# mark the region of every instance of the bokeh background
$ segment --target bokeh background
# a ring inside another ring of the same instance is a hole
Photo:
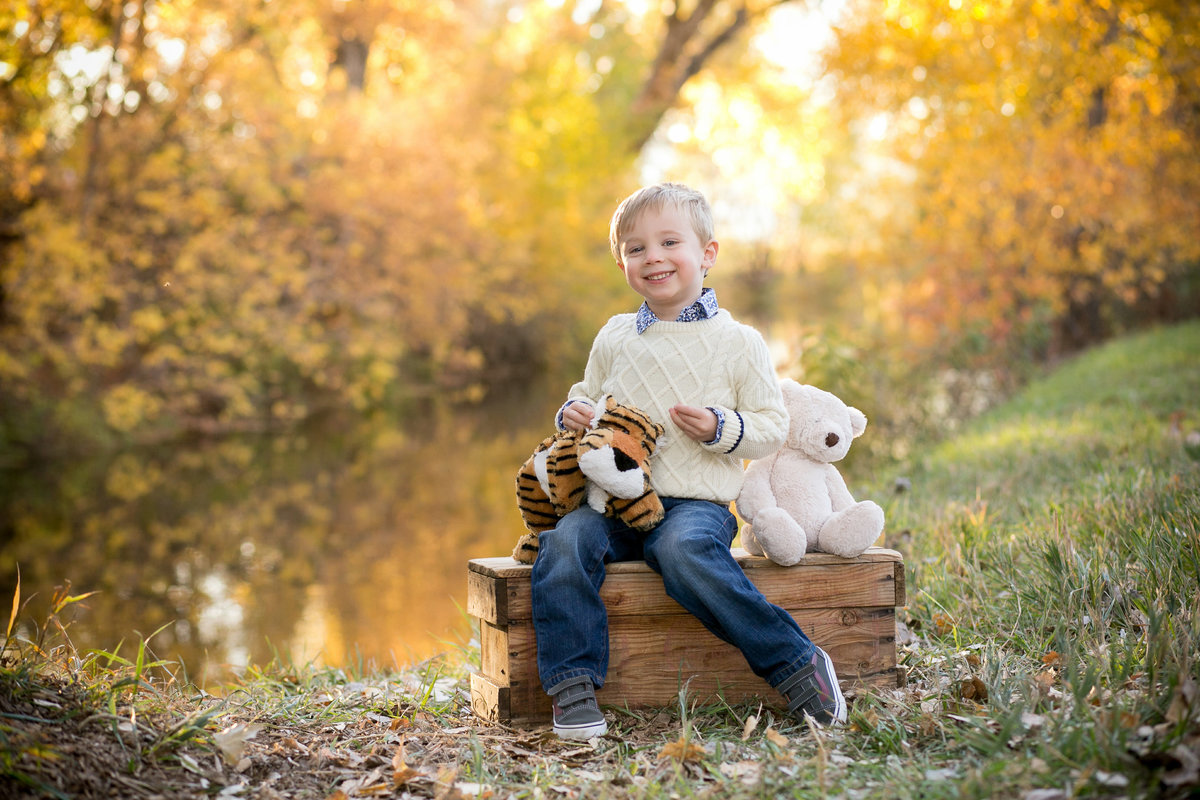
[[[780,373],[825,387],[867,412],[872,424],[843,467],[859,497],[886,491],[907,459],[1050,364],[1126,331],[1195,316],[1200,309],[1200,6],[1167,0],[680,0],[460,0],[23,0],[0,11],[0,596],[20,588],[34,618],[47,618],[56,586],[91,595],[64,618],[77,645],[107,647],[142,636],[202,681],[265,659],[409,663],[465,641],[465,559],[506,553],[520,530],[510,481],[581,369],[593,333],[610,314],[637,307],[608,253],[607,226],[614,204],[641,184],[667,178],[694,184],[713,201],[722,252],[711,279],[723,304],[769,337]]]

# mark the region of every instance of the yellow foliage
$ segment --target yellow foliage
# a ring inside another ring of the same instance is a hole
[[[133,385],[121,384],[107,391],[101,402],[105,419],[114,429],[123,432],[128,432],[139,426],[156,419],[162,411],[162,401]]]
[[[1200,80],[1200,58],[1181,43],[1200,18],[1182,6],[1035,0],[944,5],[925,0],[896,1],[885,18],[849,11],[829,64],[840,85],[839,112],[850,119],[889,111],[892,117],[879,146],[887,159],[911,169],[912,180],[889,183],[893,206],[909,202],[915,214],[873,218],[885,232],[870,257],[879,270],[898,275],[891,304],[902,313],[883,318],[890,335],[953,348],[969,333],[990,341],[990,352],[1003,359],[1024,341],[1068,348],[1102,336],[1122,318],[1135,319],[1140,305],[1192,268],[1200,254],[1200,220],[1193,211],[1200,185],[1200,167],[1195,159],[1196,119],[1179,90]]]
[[[156,490],[162,482],[162,471],[156,465],[130,453],[126,453],[117,457],[108,469],[105,482],[105,487],[109,495],[125,503],[132,503]]]

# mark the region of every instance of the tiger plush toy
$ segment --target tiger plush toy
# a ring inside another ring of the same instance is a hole
[[[523,563],[533,563],[538,553],[538,537],[541,532],[554,528],[559,519],[585,502],[596,511],[615,518],[632,528],[648,532],[662,520],[665,513],[660,499],[650,486],[650,459],[665,429],[636,407],[620,404],[612,396],[605,396],[602,412],[594,419],[592,427],[583,431],[561,431],[543,440],[517,473],[516,482],[518,506],[528,532],[521,536],[513,552],[513,559]]]

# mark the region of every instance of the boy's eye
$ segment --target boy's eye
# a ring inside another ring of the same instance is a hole
[[[640,253],[643,248],[639,245],[629,246],[628,251],[631,255],[632,254]]]
[[[670,247],[675,245],[679,242],[673,239],[669,239],[664,241],[664,246]]]

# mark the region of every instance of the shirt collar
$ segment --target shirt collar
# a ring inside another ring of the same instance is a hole
[[[704,288],[697,301],[683,310],[675,321],[680,322],[689,322],[709,319],[716,315],[719,309],[715,291],[710,288]],[[636,315],[636,330],[639,335],[660,319],[650,309],[647,303],[643,302]]]

